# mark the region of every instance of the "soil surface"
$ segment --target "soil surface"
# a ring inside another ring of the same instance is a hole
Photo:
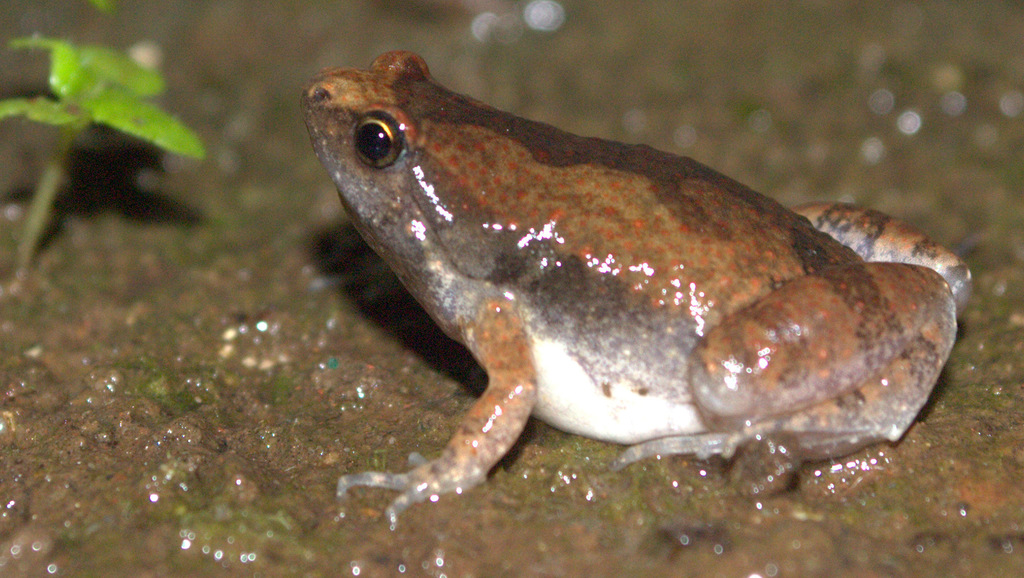
[[[18,120],[0,122],[0,545],[0,575],[611,576],[1024,575],[1024,180],[1024,7],[1010,2],[642,2],[476,2],[392,0],[329,2],[122,2],[112,15],[99,14],[86,1],[14,1],[0,11],[0,40],[38,33],[159,55],[169,88],[161,103],[200,133],[210,151],[202,163],[163,155],[100,130],[79,141],[70,186],[61,199],[47,244],[30,271],[17,275],[13,263],[27,196],[56,138],[55,130]],[[955,348],[928,406],[900,443],[879,445],[772,480],[774,463],[755,447],[733,465],[684,457],[649,460],[614,473],[606,465],[623,449],[532,423],[514,451],[478,489],[408,509],[393,530],[381,515],[393,492],[361,488],[339,503],[333,485],[343,472],[405,469],[411,451],[435,457],[487,379],[462,348],[443,337],[347,224],[332,185],[311,151],[298,106],[299,89],[322,66],[366,66],[382,51],[399,48],[419,52],[443,84],[496,106],[579,133],[650,145],[692,157],[790,205],[815,199],[852,201],[902,217],[967,256],[976,284]],[[45,92],[46,64],[43,53],[1,49],[0,98]],[[560,5],[565,21],[536,17]]]

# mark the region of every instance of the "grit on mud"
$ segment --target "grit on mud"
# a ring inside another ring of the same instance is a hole
[[[539,21],[523,9],[553,8],[542,2],[493,2],[490,17],[456,2],[132,2],[104,16],[82,1],[39,3],[18,0],[0,14],[4,39],[36,33],[125,48],[146,40],[159,49],[169,89],[161,104],[199,132],[211,153],[204,162],[160,157],[95,131],[77,149],[123,168],[122,189],[79,186],[59,201],[57,225],[31,272],[14,275],[14,250],[24,219],[24,191],[36,178],[56,133],[19,120],[0,127],[0,429],[0,574],[199,575],[523,575],[1020,575],[1024,568],[1024,317],[1024,198],[1019,143],[1024,135],[1024,60],[1019,58],[1024,9],[1008,4],[817,4],[648,2],[641,14],[618,2],[564,2],[564,23]],[[311,151],[298,106],[300,88],[323,66],[364,66],[390,48],[421,53],[442,84],[508,111],[578,133],[647,144],[696,159],[790,206],[809,201],[851,201],[900,217],[967,256],[976,290],[961,321],[960,335],[929,404],[900,443],[875,445],[840,461],[810,464],[778,481],[772,456],[756,449],[733,465],[682,457],[648,460],[616,472],[607,467],[623,448],[560,432],[537,421],[478,489],[406,510],[393,531],[381,514],[394,493],[358,488],[342,503],[333,496],[338,475],[366,470],[403,470],[412,451],[432,457],[444,446],[487,379],[463,349],[443,336],[344,220],[335,190]],[[43,54],[7,51],[0,60],[0,98],[43,91],[46,71]]]

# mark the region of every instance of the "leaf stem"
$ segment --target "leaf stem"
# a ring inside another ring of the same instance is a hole
[[[79,123],[72,123],[61,128],[58,142],[39,180],[28,211],[22,237],[17,248],[17,269],[22,270],[28,267],[34,257],[40,240],[52,215],[53,204],[59,189],[67,179],[67,163],[74,140],[83,129]]]

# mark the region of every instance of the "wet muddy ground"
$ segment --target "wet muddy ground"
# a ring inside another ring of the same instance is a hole
[[[53,234],[32,271],[16,277],[12,258],[24,215],[23,190],[36,180],[55,132],[20,121],[0,122],[0,446],[0,574],[9,575],[610,575],[1012,575],[1024,572],[1024,172],[1020,151],[1024,136],[1024,9],[1012,3],[653,2],[563,2],[564,22],[527,19],[526,2],[377,1],[362,2],[125,2],[113,16],[98,15],[86,2],[8,2],[0,16],[0,40],[36,32],[125,48],[146,41],[159,49],[170,88],[162,103],[201,133],[211,153],[203,163],[162,157],[96,132],[80,143],[73,190],[61,200]],[[805,466],[790,488],[766,487],[756,454],[735,466],[675,457],[608,471],[620,447],[565,434],[536,421],[483,487],[406,511],[393,531],[381,514],[392,493],[362,489],[340,504],[332,493],[338,475],[368,469],[403,470],[410,451],[436,456],[486,380],[464,351],[443,337],[345,223],[333,188],[311,151],[297,105],[300,86],[324,65],[367,66],[378,53],[395,47],[421,52],[442,83],[502,108],[579,133],[647,144],[693,157],[790,205],[814,199],[854,201],[902,217],[967,256],[977,283],[955,348],[928,407],[900,444],[874,446],[842,460]],[[37,92],[46,86],[43,55],[4,50],[0,62],[0,97]],[[142,169],[103,178],[91,172],[98,165]]]

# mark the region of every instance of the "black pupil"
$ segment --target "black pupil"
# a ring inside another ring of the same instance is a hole
[[[357,146],[360,153],[373,163],[378,163],[388,158],[394,145],[390,132],[386,127],[383,121],[375,120],[366,123],[358,129],[357,136]]]

